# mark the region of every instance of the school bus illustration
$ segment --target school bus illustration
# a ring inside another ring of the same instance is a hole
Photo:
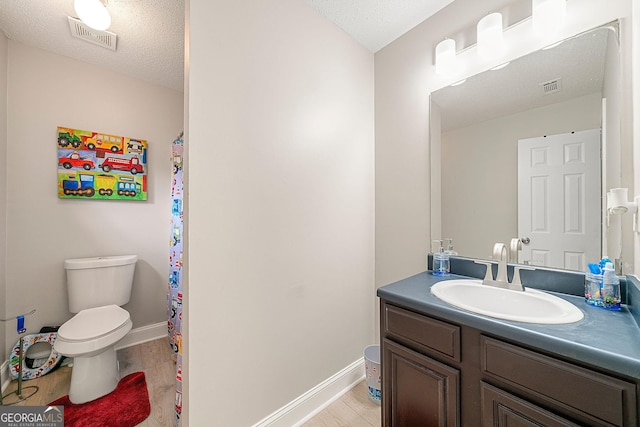
[[[123,137],[105,134],[96,133],[95,136],[90,137],[85,139],[85,144],[89,150],[97,150],[110,151],[114,153],[122,153],[123,147]]]

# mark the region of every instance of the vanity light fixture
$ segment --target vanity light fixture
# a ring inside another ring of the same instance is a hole
[[[111,24],[111,17],[104,3],[100,0],[74,0],[74,8],[78,18],[88,26],[99,31],[104,31],[108,29]]]
[[[638,226],[638,208],[640,201],[640,196],[636,196],[633,202],[628,201],[628,188],[613,188],[608,191],[607,196],[607,226],[609,223],[609,219],[610,215],[621,215],[630,212],[633,214],[633,231],[639,232],[640,228]]]
[[[563,24],[566,16],[566,0],[532,0],[532,20],[534,33],[539,36],[544,36],[556,34]]]
[[[456,45],[455,40],[448,38],[438,43],[435,50],[435,58],[436,72],[441,75],[450,76],[456,75],[460,72],[460,68],[456,54]]]
[[[479,56],[485,59],[489,59],[497,57],[504,52],[503,27],[502,13],[495,12],[484,17],[477,23],[477,46]]]

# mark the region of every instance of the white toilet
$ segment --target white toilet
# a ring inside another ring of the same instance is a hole
[[[63,356],[74,357],[69,395],[71,402],[77,404],[91,401],[107,394],[115,389],[120,378],[116,356],[115,346],[132,328],[129,312],[119,307],[129,302],[130,298],[137,255],[101,257],[66,260],[64,264],[67,274],[67,283],[69,306],[70,311],[77,314],[60,327],[54,346],[55,350]]]

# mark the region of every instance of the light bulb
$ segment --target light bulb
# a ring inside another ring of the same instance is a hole
[[[553,35],[557,33],[564,22],[566,15],[566,0],[532,0],[532,10],[533,32],[539,36]]]
[[[477,43],[478,53],[480,57],[487,59],[495,58],[504,52],[502,17],[502,13],[491,13],[480,20],[477,25]]]
[[[458,65],[456,55],[456,44],[454,39],[445,39],[436,46],[435,54],[436,72],[443,75],[456,75],[460,71]]]
[[[104,4],[99,0],[74,0],[74,9],[80,20],[93,29],[101,31],[108,29],[111,24],[111,17]]]

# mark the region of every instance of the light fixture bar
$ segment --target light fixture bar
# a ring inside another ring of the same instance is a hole
[[[558,32],[565,20],[566,14],[566,0],[532,0],[532,21],[534,33],[539,36],[548,36],[556,34]]]

